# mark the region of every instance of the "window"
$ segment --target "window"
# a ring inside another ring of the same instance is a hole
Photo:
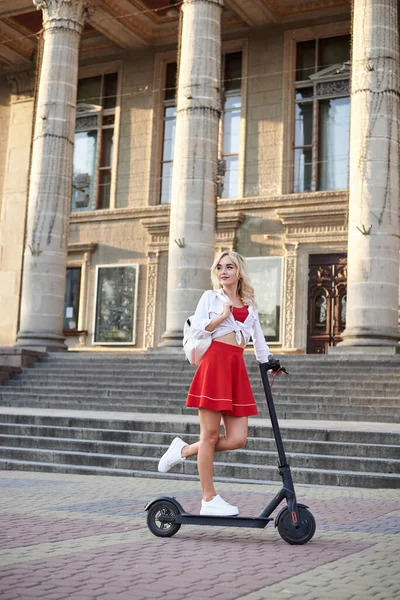
[[[332,190],[348,188],[348,158],[350,111],[349,85],[350,59],[350,35],[319,39],[297,43],[295,94],[294,168],[293,192],[310,192],[320,190]]]
[[[137,306],[138,274],[139,267],[137,263],[128,265],[114,265],[97,267],[96,305],[94,344],[135,344],[135,329]]]
[[[160,204],[167,204],[171,202],[172,169],[173,161],[174,143],[176,116],[176,93],[177,63],[169,63],[166,67],[166,76],[164,96],[163,133],[163,142],[161,168]]]
[[[77,107],[73,169],[72,202],[71,211],[83,211],[110,208],[112,164],[114,137],[115,114],[117,95],[118,73],[112,73],[83,79],[78,82]]]
[[[246,258],[250,280],[255,290],[255,293],[261,327],[267,341],[279,343],[281,338],[281,311],[283,291],[283,257],[257,257],[253,258]]]
[[[68,268],[66,276],[66,285],[64,307],[64,313],[63,330],[78,330],[79,305],[81,280],[81,268]]]
[[[238,196],[238,176],[240,143],[241,101],[242,67],[242,52],[236,52],[223,55],[223,107],[222,140],[222,155],[224,176],[221,197],[224,198],[234,198]]]
[[[233,198],[238,196],[238,173],[240,138],[242,70],[242,52],[224,54],[222,69],[223,77],[222,94],[223,116],[221,126],[220,158],[222,166],[221,197],[226,198]],[[167,204],[171,202],[171,192],[173,159],[176,116],[176,93],[177,67],[176,63],[170,63],[166,65],[165,86],[163,105],[163,136],[161,168],[160,203]]]

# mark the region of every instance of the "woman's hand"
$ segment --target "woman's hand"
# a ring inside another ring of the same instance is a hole
[[[223,311],[220,316],[223,317],[224,320],[228,318],[229,318],[233,304],[232,301],[229,300],[229,301],[223,303]]]

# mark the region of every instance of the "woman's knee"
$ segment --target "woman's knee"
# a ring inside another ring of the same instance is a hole
[[[200,441],[212,447],[215,447],[218,442],[220,433],[219,434],[219,430],[207,429],[202,429],[200,433]]]

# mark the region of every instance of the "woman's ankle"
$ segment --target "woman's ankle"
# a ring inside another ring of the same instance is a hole
[[[216,494],[215,490],[211,493],[203,493],[202,500],[206,502],[209,502],[215,498],[217,494]]]

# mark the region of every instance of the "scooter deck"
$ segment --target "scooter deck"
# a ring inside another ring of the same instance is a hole
[[[166,521],[189,525],[203,525],[236,527],[257,528],[264,528],[274,519],[263,517],[258,517],[222,516],[206,516],[187,513],[180,513],[172,517],[162,516],[159,517],[160,521]]]

